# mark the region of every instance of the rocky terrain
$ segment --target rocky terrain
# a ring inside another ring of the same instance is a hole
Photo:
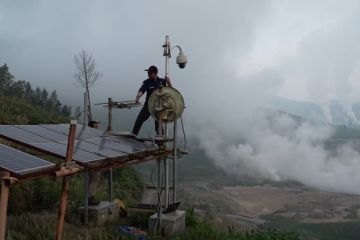
[[[183,183],[180,187],[180,195],[185,205],[193,206],[199,212],[212,212],[214,215],[224,217],[238,223],[242,223],[245,221],[262,224],[269,218],[267,217],[294,220],[304,223],[327,223],[357,221],[360,220],[360,196],[347,194],[338,193],[324,192],[304,187],[286,187],[266,185],[252,186],[226,186],[213,188],[208,182],[194,182],[190,183]]]

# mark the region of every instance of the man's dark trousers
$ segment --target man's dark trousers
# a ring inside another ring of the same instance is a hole
[[[148,105],[147,101],[146,101],[139,114],[135,122],[132,133],[136,135],[139,133],[140,129],[145,121],[149,118],[150,114],[148,110]],[[155,119],[155,129],[157,134],[158,134],[159,126],[158,120],[157,122]]]

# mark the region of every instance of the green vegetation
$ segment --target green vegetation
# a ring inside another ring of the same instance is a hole
[[[20,183],[18,184],[12,185],[10,194],[9,207],[9,213],[13,215],[20,215],[26,212],[35,212],[53,210],[57,208],[61,191],[62,178],[49,177]],[[125,168],[123,169],[113,169],[113,176],[114,180],[113,185],[114,189],[113,194],[115,198],[123,199],[126,205],[130,205],[135,203],[140,199],[142,192],[143,184],[135,170],[131,168]],[[69,213],[76,212],[77,208],[83,205],[84,199],[84,188],[83,175],[79,174],[72,177],[70,181],[69,204]],[[107,199],[107,173],[106,171],[102,173],[97,193],[97,197],[100,199]]]
[[[56,91],[53,91],[50,95],[46,89],[41,89],[38,87],[34,90],[29,82],[23,81],[16,81],[13,75],[9,72],[9,68],[5,63],[0,69],[0,124],[21,124],[30,123],[34,124],[45,123],[53,123],[66,122],[71,114],[71,106],[62,105],[60,101],[58,100]]]
[[[280,231],[275,229],[258,229],[242,230],[238,230],[231,226],[226,229],[221,228],[215,224],[211,217],[208,216],[203,219],[199,219],[195,214],[193,209],[191,208],[186,211],[186,222],[187,230],[185,233],[171,238],[173,240],[177,239],[198,240],[298,240],[302,239],[299,234],[295,232],[291,232],[284,230]]]
[[[329,240],[336,240],[340,239],[353,240],[358,240],[360,235],[360,221],[347,222],[325,223],[300,223],[296,221],[292,221],[288,219],[273,219],[267,223],[265,227],[280,229],[278,230],[294,231],[298,232],[302,237],[306,239]]]
[[[9,227],[7,235],[7,240],[26,240],[30,239],[43,240],[54,239],[57,217],[56,211],[50,212],[46,211],[44,212],[30,213],[26,213],[16,216],[9,216],[8,220],[9,224],[8,223]],[[119,235],[114,225],[108,226],[104,226],[100,227],[65,223],[64,233],[63,240],[75,240],[79,239],[94,240],[121,239],[126,239]]]
[[[61,178],[44,178],[40,179],[16,184],[11,187],[9,204],[8,239],[24,240],[31,239],[52,239],[55,232],[55,228],[57,219],[57,212],[61,190]],[[76,175],[71,178],[65,229],[64,235],[64,239],[122,239],[120,234],[116,231],[116,226],[126,223],[124,219],[106,226],[96,227],[89,225],[83,225],[80,220],[76,210],[84,203],[83,179],[83,175]],[[136,171],[131,168],[126,168],[122,169],[114,169],[113,176],[114,198],[123,199],[126,205],[130,205],[136,203],[140,198],[142,193],[143,185]],[[105,177],[108,172],[103,172],[103,176],[100,181],[97,194],[99,199],[103,200],[107,199],[107,180]]]
[[[238,230],[230,226],[226,229],[222,229],[213,222],[211,218],[201,219],[197,217],[192,209],[188,209],[186,217],[186,232],[168,238],[155,235],[149,235],[147,239],[152,240],[180,240],[184,239],[189,240],[300,240],[302,239],[298,233],[284,230],[267,229],[247,230]],[[30,213],[28,212],[15,216],[9,216],[9,222],[8,239],[13,240],[35,239],[42,240],[52,239],[54,235],[54,231],[56,224],[56,211],[42,211]],[[125,219],[119,219],[119,221],[103,226],[97,226],[85,225],[78,223],[71,223],[67,222],[65,225],[64,240],[83,239],[89,240],[102,239],[130,239],[117,231],[117,227],[122,224],[139,227],[144,230],[147,228],[148,214],[139,214]]]
[[[227,231],[221,230],[217,230],[212,224],[202,223],[193,228],[188,229],[185,234],[174,237],[170,239],[174,239],[201,240],[298,240],[303,239],[297,233],[293,232],[274,230],[276,229],[263,230],[259,230],[239,231],[231,230]]]

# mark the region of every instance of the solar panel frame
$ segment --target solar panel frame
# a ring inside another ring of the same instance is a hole
[[[22,175],[36,172],[41,171],[45,169],[51,168],[56,166],[55,164],[28,154],[16,149],[7,146],[0,143],[0,168],[9,171],[18,175]]]

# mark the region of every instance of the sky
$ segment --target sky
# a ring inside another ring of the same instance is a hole
[[[275,116],[271,122],[264,110],[272,97],[277,96],[300,101],[312,101],[326,110],[331,100],[336,99],[351,113],[351,104],[360,100],[360,47],[360,5],[359,1],[317,0],[290,1],[282,0],[237,0],[217,1],[213,0],[183,1],[162,0],[148,1],[143,0],[131,1],[87,1],[3,0],[0,4],[0,64],[7,63],[16,79],[29,81],[35,86],[57,91],[62,102],[75,106],[82,105],[83,89],[76,87],[74,76],[75,68],[73,56],[83,49],[94,55],[98,70],[104,75],[91,90],[92,102],[104,102],[109,96],[118,101],[134,99],[138,89],[146,76],[144,69],[151,65],[158,65],[160,77],[164,74],[164,61],[162,45],[168,34],[172,45],[181,45],[188,58],[188,65],[182,70],[175,65],[177,50],[173,50],[170,68],[170,75],[173,85],[183,94],[187,107],[184,116],[191,136],[200,140],[200,145],[217,165],[232,174],[251,174],[278,181],[286,179],[296,180],[321,189],[359,193],[360,177],[360,155],[350,146],[345,146],[332,155],[321,144],[332,136],[332,130],[325,126],[315,126],[305,122],[299,126],[288,116]]]
[[[255,75],[264,70],[275,70],[282,78],[281,86],[277,88],[276,95],[292,99],[313,101],[323,103],[333,98],[339,98],[347,102],[360,99],[352,89],[360,86],[355,81],[359,75],[359,50],[357,46],[360,34],[356,24],[360,17],[359,5],[357,1],[346,0],[346,4],[338,1],[274,1],[268,0],[246,1],[169,1],[61,1],[30,0],[25,2],[4,0],[0,4],[0,51],[0,63],[7,63],[17,79],[23,79],[45,88],[58,90],[60,97],[72,104],[79,101],[82,90],[75,88],[73,56],[83,49],[94,55],[99,70],[104,75],[93,90],[94,98],[98,100],[105,99],[109,96],[128,99],[132,98],[142,80],[147,78],[142,70],[152,64],[158,65],[163,72],[164,64],[161,47],[164,41],[165,35],[169,35],[173,45],[181,45],[189,59],[189,64],[187,70],[181,71],[172,63],[171,73],[175,84],[187,88],[198,88],[207,83],[206,78],[213,73],[214,69],[219,68],[234,76]]]

